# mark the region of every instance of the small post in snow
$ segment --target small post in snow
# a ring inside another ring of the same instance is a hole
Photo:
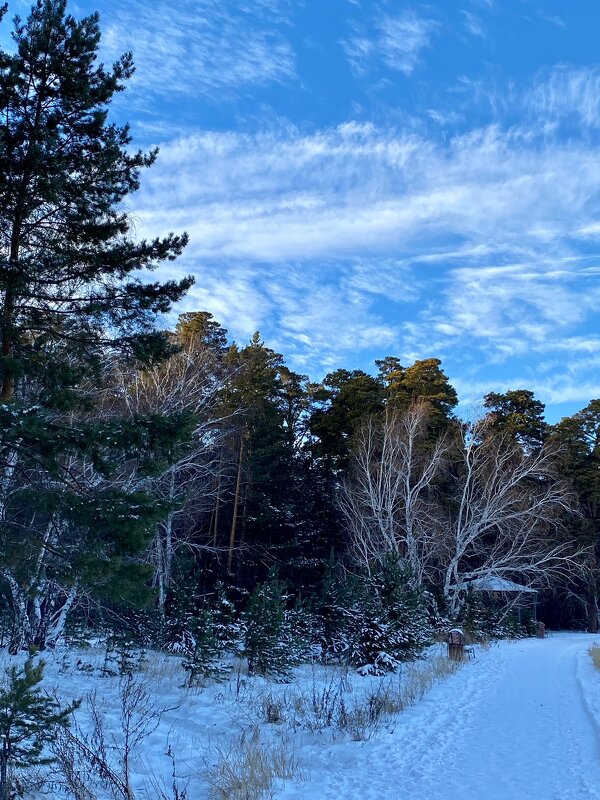
[[[464,659],[465,649],[465,639],[464,632],[459,628],[453,628],[448,633],[447,641],[448,645],[448,659],[455,661],[461,661]]]
[[[536,624],[536,637],[541,639],[545,638],[545,625],[542,621],[537,621]]]

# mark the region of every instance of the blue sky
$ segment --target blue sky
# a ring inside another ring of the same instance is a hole
[[[598,0],[472,0],[407,3],[388,0],[81,0],[69,7],[76,15],[100,10],[106,59],[131,48],[138,68],[129,90],[116,104],[115,115],[130,121],[137,145],[160,145],[159,163],[147,173],[132,206],[140,236],[187,229],[192,240],[184,257],[169,271],[195,273],[197,283],[180,309],[208,309],[242,343],[258,328],[268,344],[284,354],[291,367],[317,378],[335,367],[372,369],[374,358],[397,354],[406,365],[418,358],[439,357],[465,408],[487,391],[529,387],[546,403],[550,421],[575,411],[600,395],[600,11]]]

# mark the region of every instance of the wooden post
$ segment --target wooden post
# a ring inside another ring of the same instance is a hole
[[[463,631],[457,628],[449,630],[447,639],[448,647],[448,659],[455,661],[461,661],[464,659],[465,651],[465,637]]]

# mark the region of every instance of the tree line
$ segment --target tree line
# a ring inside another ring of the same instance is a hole
[[[291,369],[257,334],[240,346],[207,311],[182,314],[173,330],[163,330],[159,320],[188,290],[193,280],[151,281],[147,274],[180,255],[188,241],[185,233],[139,241],[124,203],[158,155],[133,150],[129,129],[108,120],[109,104],[134,72],[130,53],[109,68],[97,63],[100,32],[97,14],[78,20],[67,13],[66,0],[37,0],[26,20],[14,19],[12,51],[0,51],[0,586],[10,651],[54,645],[71,620],[152,628],[172,643],[192,635],[194,652],[204,640],[208,654],[222,632],[242,625],[251,663],[261,663],[256,641],[266,641],[268,628],[278,642],[302,639],[332,656],[356,648],[356,663],[408,650],[426,640],[425,626],[473,612],[472,586],[481,578],[504,577],[542,588],[557,621],[597,627],[597,581],[600,400],[552,427],[544,423],[544,405],[527,389],[487,394],[479,416],[470,423],[456,418],[457,396],[436,357],[404,365],[395,356],[376,361],[377,374],[339,368],[317,383]]]

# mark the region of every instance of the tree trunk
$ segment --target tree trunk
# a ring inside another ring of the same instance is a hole
[[[2,750],[0,753],[0,796],[1,800],[10,800],[10,787],[8,777],[8,759],[7,744],[5,740],[2,746]]]
[[[213,546],[216,550],[218,543],[218,528],[219,520],[220,500],[222,476],[222,467],[223,453],[221,448],[219,464],[219,472],[217,482],[216,499],[213,518]]]
[[[599,630],[598,607],[596,594],[595,591],[591,591],[587,599],[586,606],[588,622],[587,629],[589,633],[597,634]]]
[[[44,647],[54,648],[63,634],[65,628],[68,615],[72,608],[77,597],[78,589],[77,584],[74,584],[67,593],[60,607],[54,609],[52,615],[50,616],[46,625]]]
[[[7,402],[12,399],[14,392],[14,368],[10,363],[13,356],[13,334],[12,330],[15,305],[15,299],[13,289],[7,288],[5,295],[4,304],[2,312],[2,321],[1,328],[2,342],[1,351],[4,362],[2,380],[2,385],[0,391],[0,397],[3,402]]]
[[[237,474],[236,485],[234,500],[233,514],[230,533],[229,547],[228,562],[227,567],[229,573],[232,567],[233,555],[235,544],[237,520],[239,502],[241,485],[243,457],[244,441],[243,434],[240,440],[239,462]]]
[[[15,655],[20,652],[32,643],[33,638],[25,595],[12,575],[5,572],[4,576],[9,585],[13,615],[11,635],[8,650],[11,655]]]

